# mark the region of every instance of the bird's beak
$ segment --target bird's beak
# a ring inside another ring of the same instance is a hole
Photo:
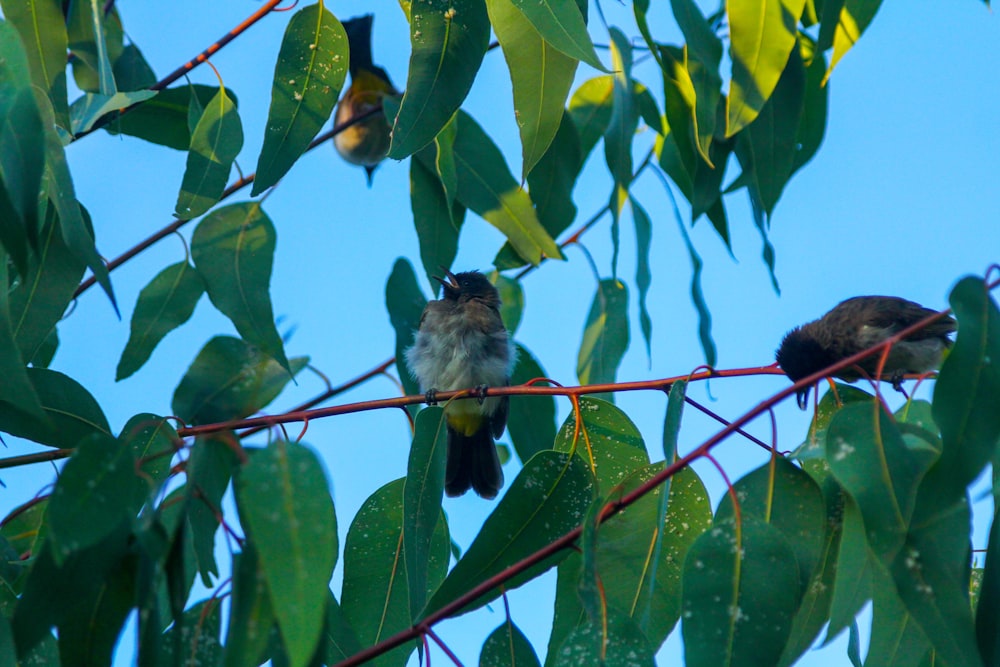
[[[440,266],[447,279],[437,276],[432,276],[435,280],[439,281],[448,293],[456,293],[460,291],[460,287],[456,275],[446,267]]]
[[[807,387],[806,388],[796,393],[796,399],[798,406],[801,410],[806,410],[808,407],[808,400],[810,389],[811,388]]]

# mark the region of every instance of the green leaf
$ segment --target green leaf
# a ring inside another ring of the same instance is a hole
[[[82,440],[74,454],[66,464],[53,491],[48,510],[49,540],[56,563],[61,564],[70,554],[95,545],[114,531],[122,522],[135,517],[141,505],[135,500],[142,497],[139,493],[141,482],[135,473],[135,461],[129,448],[119,446],[115,439],[102,434],[94,434]]]
[[[278,441],[255,453],[234,480],[239,516],[259,554],[260,568],[267,583],[274,614],[292,665],[296,667],[309,664],[322,630],[330,580],[338,554],[336,518],[327,480],[317,455],[302,444]]]
[[[852,403],[863,403],[870,404],[873,398],[872,394],[852,386],[839,382],[835,386],[835,390],[827,391],[819,401],[812,420],[805,440],[791,453],[792,457],[803,461],[813,459],[825,457],[825,448],[827,440],[827,430],[831,421],[842,407]]]
[[[750,516],[774,527],[783,535],[795,554],[798,567],[801,596],[805,594],[822,556],[827,515],[821,490],[809,475],[783,458],[776,458],[739,479],[734,486],[742,517]],[[718,523],[734,516],[731,493],[722,498],[716,517]]]
[[[522,152],[522,180],[530,173],[549,147],[559,127],[563,114],[563,108],[573,80],[580,56],[559,48],[549,36],[561,37],[567,34],[565,26],[579,27],[579,31],[587,46],[593,61],[599,65],[580,13],[574,2],[525,2],[521,0],[487,0],[486,4],[491,22],[506,59],[513,86],[514,108],[521,138]],[[540,33],[544,29],[537,24],[540,20],[551,19],[556,30]],[[560,11],[565,17],[554,17],[552,11]],[[575,18],[575,23],[566,20]]]
[[[613,110],[607,129],[604,134],[605,144],[605,156],[610,171],[619,190],[627,191],[632,179],[633,164],[632,157],[632,143],[638,124],[638,109],[634,98],[631,74],[632,62],[632,48],[628,39],[616,28],[610,28],[613,77]]]
[[[190,220],[208,211],[222,196],[233,162],[243,146],[243,131],[234,100],[226,93],[225,89],[220,88],[219,92],[210,100],[192,133],[185,171],[175,207],[175,215],[184,220]]]
[[[685,38],[687,50],[703,63],[717,70],[722,56],[722,43],[711,27],[694,0],[671,0],[671,9],[677,23]]]
[[[592,498],[590,475],[580,459],[563,453],[543,450],[526,463],[468,549],[429,601],[422,616],[426,616],[452,602],[460,595],[549,544],[577,526]],[[487,592],[462,609],[460,613],[472,611],[499,597],[503,590],[510,590],[539,575],[558,563],[568,552],[563,550],[537,564],[504,584]]]
[[[0,377],[4,377],[0,387],[0,404],[5,403],[12,405],[30,417],[44,421],[46,418],[41,405],[26,371],[25,364],[17,347],[11,322],[8,291],[3,289],[0,293]],[[0,285],[9,285],[7,258],[0,248]]]
[[[652,321],[646,305],[646,300],[652,278],[649,259],[652,223],[646,211],[634,198],[630,197],[633,221],[635,226],[636,243],[637,247],[636,274],[636,285],[638,292],[639,314],[641,329],[646,346],[647,358],[651,361],[651,347]]]
[[[611,279],[603,279],[600,283],[588,316],[578,357],[577,373],[580,384],[598,384],[615,382],[618,367],[629,344],[628,293],[624,284],[619,281]]]
[[[140,503],[153,496],[158,492],[161,484],[168,478],[172,459],[180,440],[175,430],[166,419],[149,413],[141,413],[130,418],[120,433],[119,443],[122,448],[130,450],[137,465],[137,472],[146,484],[145,488],[138,489]]]
[[[773,664],[777,662],[790,632],[793,616],[801,599],[795,554],[788,542],[775,527],[744,515],[741,526],[727,520],[716,524],[697,539],[688,552],[684,562],[682,599],[683,613],[682,627],[686,664],[690,667],[725,665]]]
[[[353,629],[348,622],[339,604],[330,591],[329,591],[326,614],[326,623],[323,633],[323,638],[325,645],[325,660],[328,665],[335,664],[348,658],[361,651],[362,647]]]
[[[281,339],[276,329],[269,291],[276,236],[273,224],[257,202],[245,202],[224,207],[205,217],[197,226],[191,239],[191,254],[196,268],[204,280],[206,290],[214,306],[232,321],[241,337],[275,359],[286,370],[290,370]]]
[[[275,68],[266,130],[251,195],[255,196],[281,179],[305,150],[331,114],[344,83],[348,69],[349,51],[346,32],[340,22],[321,2],[305,7],[292,16],[285,31]]]
[[[893,581],[881,567],[874,568],[875,578],[872,614],[872,631],[866,663],[870,665],[902,666],[923,664],[921,660],[931,649],[931,645],[898,596]]]
[[[66,75],[66,55],[68,48],[66,25],[59,0],[2,0],[0,4],[6,21],[13,25],[20,34],[27,58],[32,83],[47,94],[59,125],[64,129],[69,129],[68,102]],[[9,35],[4,34],[0,44],[11,44]],[[9,29],[1,28],[5,34]]]
[[[556,432],[555,420],[556,412],[555,398],[551,396],[525,396],[510,396],[507,429],[518,457],[522,463],[527,461],[538,452],[552,448]],[[545,371],[527,349],[519,343],[514,343],[517,350],[515,366],[511,378],[511,385],[518,385],[540,377],[546,377]]]
[[[540,667],[540,663],[530,642],[517,626],[508,618],[507,622],[497,627],[487,638],[483,645],[479,662],[479,667]]]
[[[409,455],[406,480],[403,490],[403,544],[409,599],[410,618],[417,618],[427,600],[429,571],[436,526],[441,514],[441,504],[444,491],[446,459],[448,448],[443,408],[432,406],[420,411],[415,419],[414,434]]]
[[[627,665],[631,667],[654,666],[653,651],[647,640],[629,617],[614,609],[609,609],[605,617],[596,621],[588,620],[573,630],[559,649],[556,665],[560,666],[581,665]]]
[[[60,233],[58,221],[54,207],[49,206],[46,223],[42,230],[38,250],[30,259],[27,273],[11,288],[9,305],[14,337],[23,360],[34,360],[64,314],[85,271],[85,266],[67,246]]]
[[[779,80],[771,96],[763,106],[755,120],[746,128],[747,143],[754,182],[765,212],[770,215],[791,175],[798,150],[797,142],[805,95],[806,75],[799,49],[793,48]]]
[[[395,159],[407,157],[430,143],[458,110],[472,85],[488,46],[490,26],[485,4],[480,0],[413,0],[410,11],[410,31],[411,51],[406,89],[393,129],[388,157]]]
[[[188,369],[174,393],[172,403],[173,413],[191,425],[215,423],[244,418],[264,408],[274,400],[290,379],[308,363],[308,357],[298,357],[291,360],[291,375],[257,347],[235,337],[217,336],[207,342]]]
[[[418,330],[421,317],[427,301],[417,284],[416,277],[410,262],[400,257],[395,263],[386,285],[386,306],[392,326],[396,333],[395,360],[397,372],[406,394],[411,395],[420,393],[419,385],[407,366],[405,351],[413,345],[415,332]],[[410,406],[411,414],[415,415],[420,406]]]
[[[370,646],[410,626],[409,601],[403,551],[403,505],[404,479],[399,479],[383,486],[364,502],[351,524],[344,547],[344,576],[342,606],[344,616],[353,628],[363,646]],[[428,595],[441,584],[448,566],[450,541],[446,518],[442,515],[438,521],[432,543],[428,582]],[[375,666],[404,665],[416,643],[410,642],[373,661]]]
[[[829,643],[842,631],[854,623],[856,614],[873,595],[872,570],[865,530],[864,520],[856,503],[845,494],[842,523],[843,529],[835,566],[836,574],[825,643]]]
[[[227,440],[234,437],[231,432],[221,432],[215,436],[197,438],[187,462],[188,483],[177,490],[180,501],[177,505],[181,510],[186,530],[183,540],[191,545],[191,563],[184,563],[183,583],[180,602],[182,606],[194,574],[188,569],[191,565],[200,573],[203,585],[209,588],[213,586],[212,575],[218,575],[218,567],[215,560],[215,537],[219,524],[222,499],[238,462]],[[160,508],[169,508],[171,499],[169,495]],[[182,552],[186,561],[188,553]]]
[[[74,380],[59,372],[41,368],[28,368],[27,373],[47,418],[47,422],[38,420],[9,405],[0,412],[0,430],[16,436],[26,438],[47,446],[66,448],[76,447],[82,439],[92,434],[111,435],[107,420],[96,401],[86,389]]]
[[[88,132],[107,115],[118,111],[152,98],[158,95],[156,91],[143,90],[131,92],[115,92],[112,96],[99,93],[86,93],[75,101],[70,108],[71,132],[76,135]]]
[[[881,0],[845,0],[835,23],[835,30],[832,43],[834,51],[824,81],[826,81],[839,61],[857,42],[870,24],[881,5]],[[824,10],[824,27],[826,27],[827,12]],[[833,2],[835,6],[840,3]]]
[[[995,511],[990,531],[985,563],[978,602],[976,606],[975,625],[978,648],[985,664],[996,664],[1000,654],[1000,524],[997,520]]]
[[[519,280],[505,277],[498,272],[494,272],[488,277],[499,292],[501,303],[499,309],[501,317],[505,327],[512,337],[515,333],[520,323],[524,308],[525,300],[523,288]]]
[[[258,664],[267,647],[271,628],[275,621],[273,607],[268,592],[266,578],[261,566],[259,556],[252,543],[246,543],[241,553],[233,554],[233,577],[231,612],[228,627],[223,662],[226,667],[236,667],[249,664]]]
[[[818,150],[824,138],[827,122],[829,86],[825,85],[823,80],[826,70],[826,58],[807,34],[799,32],[799,45],[806,68],[803,109],[796,139],[796,151],[792,173],[796,172],[811,160]]]
[[[22,557],[40,553],[40,547],[47,536],[48,526],[46,515],[50,496],[44,496],[33,500],[12,510],[0,523],[0,537],[4,538],[11,548]]]
[[[220,640],[221,624],[221,604],[218,599],[212,598],[195,604],[184,612],[182,620],[174,625],[165,634],[162,644],[162,650],[158,664],[163,667],[170,665],[218,665],[223,657],[223,647]]]
[[[505,235],[517,253],[535,266],[545,257],[552,259],[563,259],[562,254],[555,242],[538,220],[530,198],[513,178],[498,147],[474,120],[466,113],[458,112],[458,132],[454,146],[454,152],[458,181],[457,192],[458,201],[493,225]]]
[[[730,30],[730,53],[732,60],[732,79],[727,104],[726,138],[733,136],[753,121],[771,95],[785,67],[790,53],[796,44],[796,25],[805,5],[805,0],[727,0],[726,7]]]
[[[905,444],[899,431],[878,400],[867,403],[854,403],[846,406],[835,415],[827,431],[826,457],[834,475],[856,502],[863,516],[867,538],[874,554],[887,566],[903,546],[915,502],[917,487],[926,470]]]
[[[609,402],[589,396],[579,398],[580,414],[583,423],[578,424],[576,414],[570,414],[559,429],[553,448],[562,452],[575,452],[595,477],[603,495],[607,495],[626,480],[631,474],[649,463],[649,457],[639,430],[624,412]]]
[[[439,288],[440,284],[431,277],[440,273],[440,266],[451,266],[457,255],[460,226],[466,209],[456,202],[449,206],[447,195],[437,174],[419,159],[412,159],[410,163],[410,200],[414,223],[418,238],[422,266],[432,287]]]
[[[687,380],[678,380],[670,385],[663,429],[663,447],[664,461],[669,464],[674,462],[677,457],[678,440],[688,384]],[[664,485],[670,486],[669,479]],[[666,511],[665,507],[660,511]]]
[[[201,276],[186,260],[169,266],[161,271],[140,293],[132,316],[130,337],[119,361],[116,373],[116,381],[127,378],[144,365],[157,345],[168,333],[188,320],[205,289]]]
[[[157,82],[157,78],[151,67],[140,50],[133,42],[124,46],[122,52],[113,64],[113,72],[118,89],[127,92],[137,91],[151,88]]]
[[[155,97],[134,108],[103,128],[111,134],[127,134],[160,145],[179,150],[187,151],[191,144],[191,130],[188,123],[188,112],[193,99],[197,104],[199,109],[194,124],[201,118],[202,110],[220,92],[220,88],[197,84],[191,84],[163,90]],[[237,101],[235,94],[227,88],[226,93],[235,105]]]
[[[569,114],[579,134],[581,159],[581,165],[597,143],[605,134],[611,121],[614,108],[614,76],[606,75],[590,79],[579,86],[572,96],[568,108]]]
[[[533,2],[526,0],[513,0],[514,5],[531,24],[544,40],[570,58],[584,62],[601,71],[608,72],[598,58],[586,26],[585,5],[582,12],[578,2],[554,0],[543,0],[539,2]]]

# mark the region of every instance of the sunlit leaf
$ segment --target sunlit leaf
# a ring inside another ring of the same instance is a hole
[[[201,276],[186,260],[163,269],[140,293],[132,315],[130,336],[117,367],[116,380],[121,380],[131,375],[145,364],[158,344],[168,333],[188,320],[205,289]]]
[[[596,69],[603,71],[608,71],[598,58],[586,26],[585,13],[581,11],[579,3],[567,0],[544,0],[533,2],[529,0],[513,0],[513,3],[545,41],[571,58],[585,62]]]
[[[346,32],[340,22],[321,2],[304,7],[291,17],[285,32],[275,67],[267,125],[251,196],[255,196],[281,179],[304,151],[332,113],[347,74],[349,54]]]
[[[599,139],[603,137],[608,128],[614,109],[614,77],[609,74],[590,79],[579,86],[572,96],[568,107],[569,113],[579,133],[581,161],[587,157]]]
[[[175,207],[175,213],[179,218],[187,220],[198,216],[207,211],[221,198],[234,160],[241,150],[243,143],[243,131],[235,103],[222,88],[218,93],[208,102],[200,119],[192,134],[185,171]]]
[[[840,60],[857,42],[870,24],[881,5],[881,0],[846,0],[842,3],[833,2],[833,6],[843,4],[835,23],[836,27],[833,36],[832,45],[834,50],[826,76],[827,80]],[[824,11],[823,19],[825,28],[828,13]]]
[[[245,202],[224,207],[205,217],[197,226],[191,239],[191,256],[214,306],[229,318],[244,339],[275,359],[285,370],[290,370],[281,339],[276,328],[269,292],[271,273],[276,240],[274,225],[261,208],[259,202]]]
[[[411,155],[431,142],[457,111],[470,89],[488,46],[490,26],[485,4],[480,0],[412,0],[410,11],[410,31],[411,53],[405,94],[394,124],[388,157],[398,159]]]

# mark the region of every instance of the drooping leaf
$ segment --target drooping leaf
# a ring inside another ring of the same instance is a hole
[[[652,278],[649,261],[649,254],[651,241],[652,223],[646,211],[634,198],[630,197],[637,247],[636,276],[636,285],[638,292],[639,315],[641,329],[646,346],[647,357],[651,362],[651,349],[652,321],[646,305],[646,300]]]
[[[255,196],[280,180],[304,151],[330,116],[343,86],[348,69],[349,51],[346,32],[338,19],[320,3],[302,8],[292,17],[286,29],[275,67],[267,125],[251,196]]]
[[[430,406],[417,414],[414,427],[414,435],[409,454],[406,480],[403,490],[403,544],[409,599],[410,618],[416,618],[426,603],[430,564],[436,526],[441,514],[441,504],[444,491],[446,458],[448,453],[447,432],[443,408]]]
[[[439,275],[440,266],[451,266],[457,254],[460,227],[456,229],[456,222],[459,226],[464,218],[465,208],[456,202],[450,208],[441,179],[419,159],[411,159],[410,164],[410,200],[414,223],[418,238],[422,266],[432,287],[441,287],[431,276]]]
[[[403,478],[384,485],[367,499],[352,521],[344,546],[344,581],[341,599],[343,614],[364,646],[370,646],[411,625],[403,549]],[[428,594],[440,585],[448,566],[450,541],[446,520],[442,514],[438,521],[432,545],[428,581]],[[378,667],[404,665],[416,644],[408,643],[372,661]]]
[[[834,68],[840,60],[857,42],[870,24],[881,5],[881,0],[844,0],[839,15],[834,24],[835,28],[832,43],[834,50],[825,79],[828,79]],[[828,12],[824,11],[824,28]],[[841,3],[833,2],[834,6]]]
[[[28,62],[32,83],[48,95],[56,120],[63,129],[69,130],[68,101],[66,78],[66,56],[68,45],[65,18],[58,0],[3,0],[0,4],[4,17],[20,34]],[[0,43],[11,45],[10,37],[5,35]]]
[[[728,664],[773,664],[777,662],[790,631],[793,617],[801,598],[798,569],[794,551],[777,528],[745,515],[740,524],[727,520],[717,523],[697,539],[688,552],[684,562],[682,600],[682,626],[686,665],[693,667]]]
[[[497,271],[489,275],[490,280],[497,289],[501,300],[499,310],[504,326],[513,338],[520,323],[525,303],[524,290],[519,280],[505,277]]]
[[[122,52],[113,64],[113,72],[117,87],[120,91],[131,92],[152,88],[157,81],[157,77],[141,51],[135,43],[131,43],[124,46]]]
[[[454,152],[457,175],[457,200],[501,231],[519,255],[535,266],[545,257],[552,259],[563,259],[562,253],[550,235],[540,223],[528,195],[513,178],[498,147],[474,120],[466,113],[458,112],[458,132],[454,145]]]
[[[172,403],[172,412],[191,425],[214,423],[244,418],[264,408],[277,396],[292,377],[308,363],[308,357],[298,357],[291,360],[291,375],[257,347],[237,338],[226,336],[217,336],[209,340],[192,363],[174,392]]]
[[[793,174],[808,163],[816,153],[822,143],[826,131],[828,109],[829,83],[824,84],[823,80],[826,70],[826,59],[816,44],[805,33],[799,32],[799,44],[806,70],[803,109],[795,142],[796,148],[793,170]]]
[[[245,202],[224,207],[213,212],[199,223],[192,236],[191,256],[214,306],[231,320],[243,339],[256,346],[276,360],[286,371],[290,369],[275,323],[269,292],[270,282],[276,239],[274,225],[261,208],[259,202]]]
[[[326,617],[326,624],[323,631],[323,639],[325,647],[326,664],[334,664],[352,656],[363,648],[336,599],[330,591],[328,598]]]
[[[857,505],[851,497],[845,494],[842,523],[843,529],[835,566],[837,575],[835,579],[825,643],[829,643],[846,628],[855,623],[855,616],[873,595],[872,566],[865,531],[864,520]]]
[[[75,101],[70,107],[71,132],[75,135],[87,133],[106,116],[155,97],[158,92],[147,90],[129,92],[115,92],[112,96],[99,93],[86,93]]]
[[[479,662],[480,667],[540,667],[539,661],[531,644],[517,625],[509,619],[506,623],[499,626],[488,636],[483,645]]]
[[[90,393],[76,381],[59,372],[42,368],[28,368],[27,373],[47,419],[41,421],[9,405],[0,410],[0,430],[16,436],[26,438],[47,446],[66,448],[75,447],[84,438],[95,433],[110,436],[110,427],[99,405]]]
[[[274,623],[274,610],[268,591],[267,582],[260,563],[260,558],[253,544],[245,544],[242,552],[233,555],[233,579],[231,614],[228,625],[223,663],[226,667],[236,667],[250,663],[257,664],[267,647],[270,629]]]
[[[256,548],[278,626],[292,665],[298,667],[309,664],[318,642],[323,625],[329,585],[338,554],[336,518],[327,480],[318,457],[309,448],[297,443],[278,441],[250,457],[250,462],[241,468],[235,482],[236,498],[241,520]]]
[[[4,379],[0,387],[0,404],[6,403],[13,406],[32,418],[43,421],[46,419],[41,405],[26,371],[25,364],[17,347],[10,316],[10,307],[7,289],[0,292],[0,376]],[[9,285],[7,258],[0,248],[0,285]]]
[[[509,402],[509,416],[507,426],[510,437],[518,456],[522,463],[527,461],[539,451],[552,448],[556,432],[555,420],[556,408],[554,397],[548,396],[511,396]],[[517,342],[517,361],[511,377],[511,385],[518,385],[534,379],[547,376],[538,362],[525,347]]]
[[[544,40],[566,55],[576,60],[582,61],[601,71],[608,71],[598,58],[586,26],[586,17],[577,2],[554,0],[544,0],[540,2],[532,2],[525,0],[514,0],[514,4]]]
[[[611,28],[610,33],[613,76],[613,110],[607,129],[604,134],[605,144],[605,157],[617,189],[627,191],[632,179],[633,166],[632,153],[632,143],[638,124],[638,111],[633,94],[633,84],[631,76],[632,60],[632,48],[628,39],[616,28]]]
[[[580,459],[559,452],[543,451],[531,458],[524,466],[463,556],[434,593],[423,612],[425,616],[454,601],[458,596],[547,545],[578,525],[592,497],[590,475]],[[569,552],[561,551],[530,568],[505,584],[486,593],[462,609],[462,613],[481,607],[499,596],[503,590],[510,590],[535,577],[558,563]]]
[[[420,320],[427,301],[417,284],[416,277],[410,262],[400,257],[395,263],[386,285],[386,306],[392,326],[396,333],[395,362],[398,375],[406,394],[416,394],[420,392],[420,387],[406,363],[405,351],[413,345],[415,333],[419,327]],[[420,406],[411,406],[411,414],[415,415]]]
[[[103,128],[111,134],[124,134],[178,150],[186,151],[190,148],[192,127],[189,127],[188,113],[194,101],[198,110],[194,120],[195,127],[202,114],[203,109],[220,92],[220,88],[199,84],[189,84],[161,90],[157,96],[134,108]],[[226,94],[236,106],[238,100],[232,90],[226,89]]]
[[[221,627],[221,603],[218,599],[210,598],[194,605],[185,611],[181,620],[169,629],[163,638],[162,645],[161,664],[168,665],[182,664],[189,665],[218,665],[223,657],[223,648],[220,637]]]
[[[628,346],[629,338],[628,305],[628,293],[624,284],[617,280],[602,279],[589,312],[578,357],[577,373],[580,384],[614,383],[617,373],[618,366]]]
[[[175,207],[175,214],[181,219],[188,220],[203,214],[218,202],[222,195],[234,160],[241,150],[243,143],[243,130],[234,100],[228,96],[224,88],[220,88],[219,92],[206,104],[202,115],[192,133],[185,171]]]
[[[141,413],[132,417],[122,429],[118,440],[121,447],[130,451],[137,465],[137,473],[144,483],[137,491],[139,504],[154,494],[168,477],[172,459],[180,441],[176,431],[166,419],[147,413]]]
[[[457,111],[472,85],[488,46],[490,26],[485,4],[480,0],[413,0],[410,9],[410,29],[411,53],[405,94],[394,124],[388,158],[401,159],[416,152],[431,142]]]
[[[978,602],[975,606],[976,637],[979,650],[985,664],[995,664],[1000,656],[1000,522],[997,521],[995,512],[989,535],[989,539]]]
[[[604,75],[586,81],[572,94],[568,109],[569,113],[579,133],[581,158],[581,164],[591,152],[599,139],[603,137],[611,121],[614,108],[614,76]]]
[[[727,102],[726,138],[733,136],[753,121],[770,97],[786,65],[790,53],[796,44],[796,25],[804,7],[806,0],[727,0],[726,9],[730,31],[730,53],[732,60],[732,81]]]
[[[532,16],[537,14],[536,8],[551,10],[559,8],[566,17],[558,27],[569,25],[568,17],[575,17],[595,62],[596,56],[580,14],[573,2],[551,3],[532,3],[515,0],[487,0],[486,4],[491,23],[504,52],[513,86],[515,116],[518,122],[522,148],[522,180],[530,173],[549,147],[559,127],[563,114],[563,108],[577,68],[578,58],[561,51],[533,25]],[[564,30],[554,30],[549,33],[561,36],[568,34]]]
[[[168,333],[188,320],[205,289],[201,276],[186,260],[166,267],[140,292],[132,315],[130,337],[119,361],[116,373],[116,381],[127,378],[144,365],[157,345]]]

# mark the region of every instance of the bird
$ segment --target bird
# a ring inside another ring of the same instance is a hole
[[[413,345],[405,353],[407,364],[429,404],[435,404],[435,392],[476,387],[479,401],[465,400],[450,401],[445,408],[447,431],[447,455],[445,490],[448,496],[455,497],[465,494],[470,488],[483,499],[494,499],[503,485],[504,479],[494,440],[502,435],[506,426],[509,401],[507,396],[484,396],[487,386],[508,386],[516,354],[510,336],[503,323],[499,310],[501,303],[499,292],[481,272],[471,271],[455,274],[445,268],[445,278],[434,276],[443,286],[442,298],[428,302],[422,314]]]
[[[369,112],[381,106],[384,97],[398,94],[384,69],[373,64],[371,42],[373,15],[369,14],[345,21],[343,25],[347,34],[350,53],[349,69],[352,81],[336,107],[333,126],[339,126],[355,117]],[[372,175],[376,167],[387,154],[390,143],[391,128],[383,112],[379,111],[341,131],[333,137],[336,151],[348,162],[365,168],[368,187],[372,185]]]
[[[846,358],[882,342],[904,329],[938,312],[904,299],[890,296],[860,296],[844,300],[819,319],[793,329],[785,335],[776,353],[776,362],[792,381],[796,382]],[[887,379],[899,390],[903,373],[919,374],[938,368],[952,343],[949,335],[956,330],[956,321],[949,316],[943,316],[893,344],[886,359],[880,379]],[[874,353],[855,364],[837,371],[833,376],[852,383],[863,377],[875,377],[881,355]],[[806,409],[810,387],[797,391],[797,402],[800,408]]]

